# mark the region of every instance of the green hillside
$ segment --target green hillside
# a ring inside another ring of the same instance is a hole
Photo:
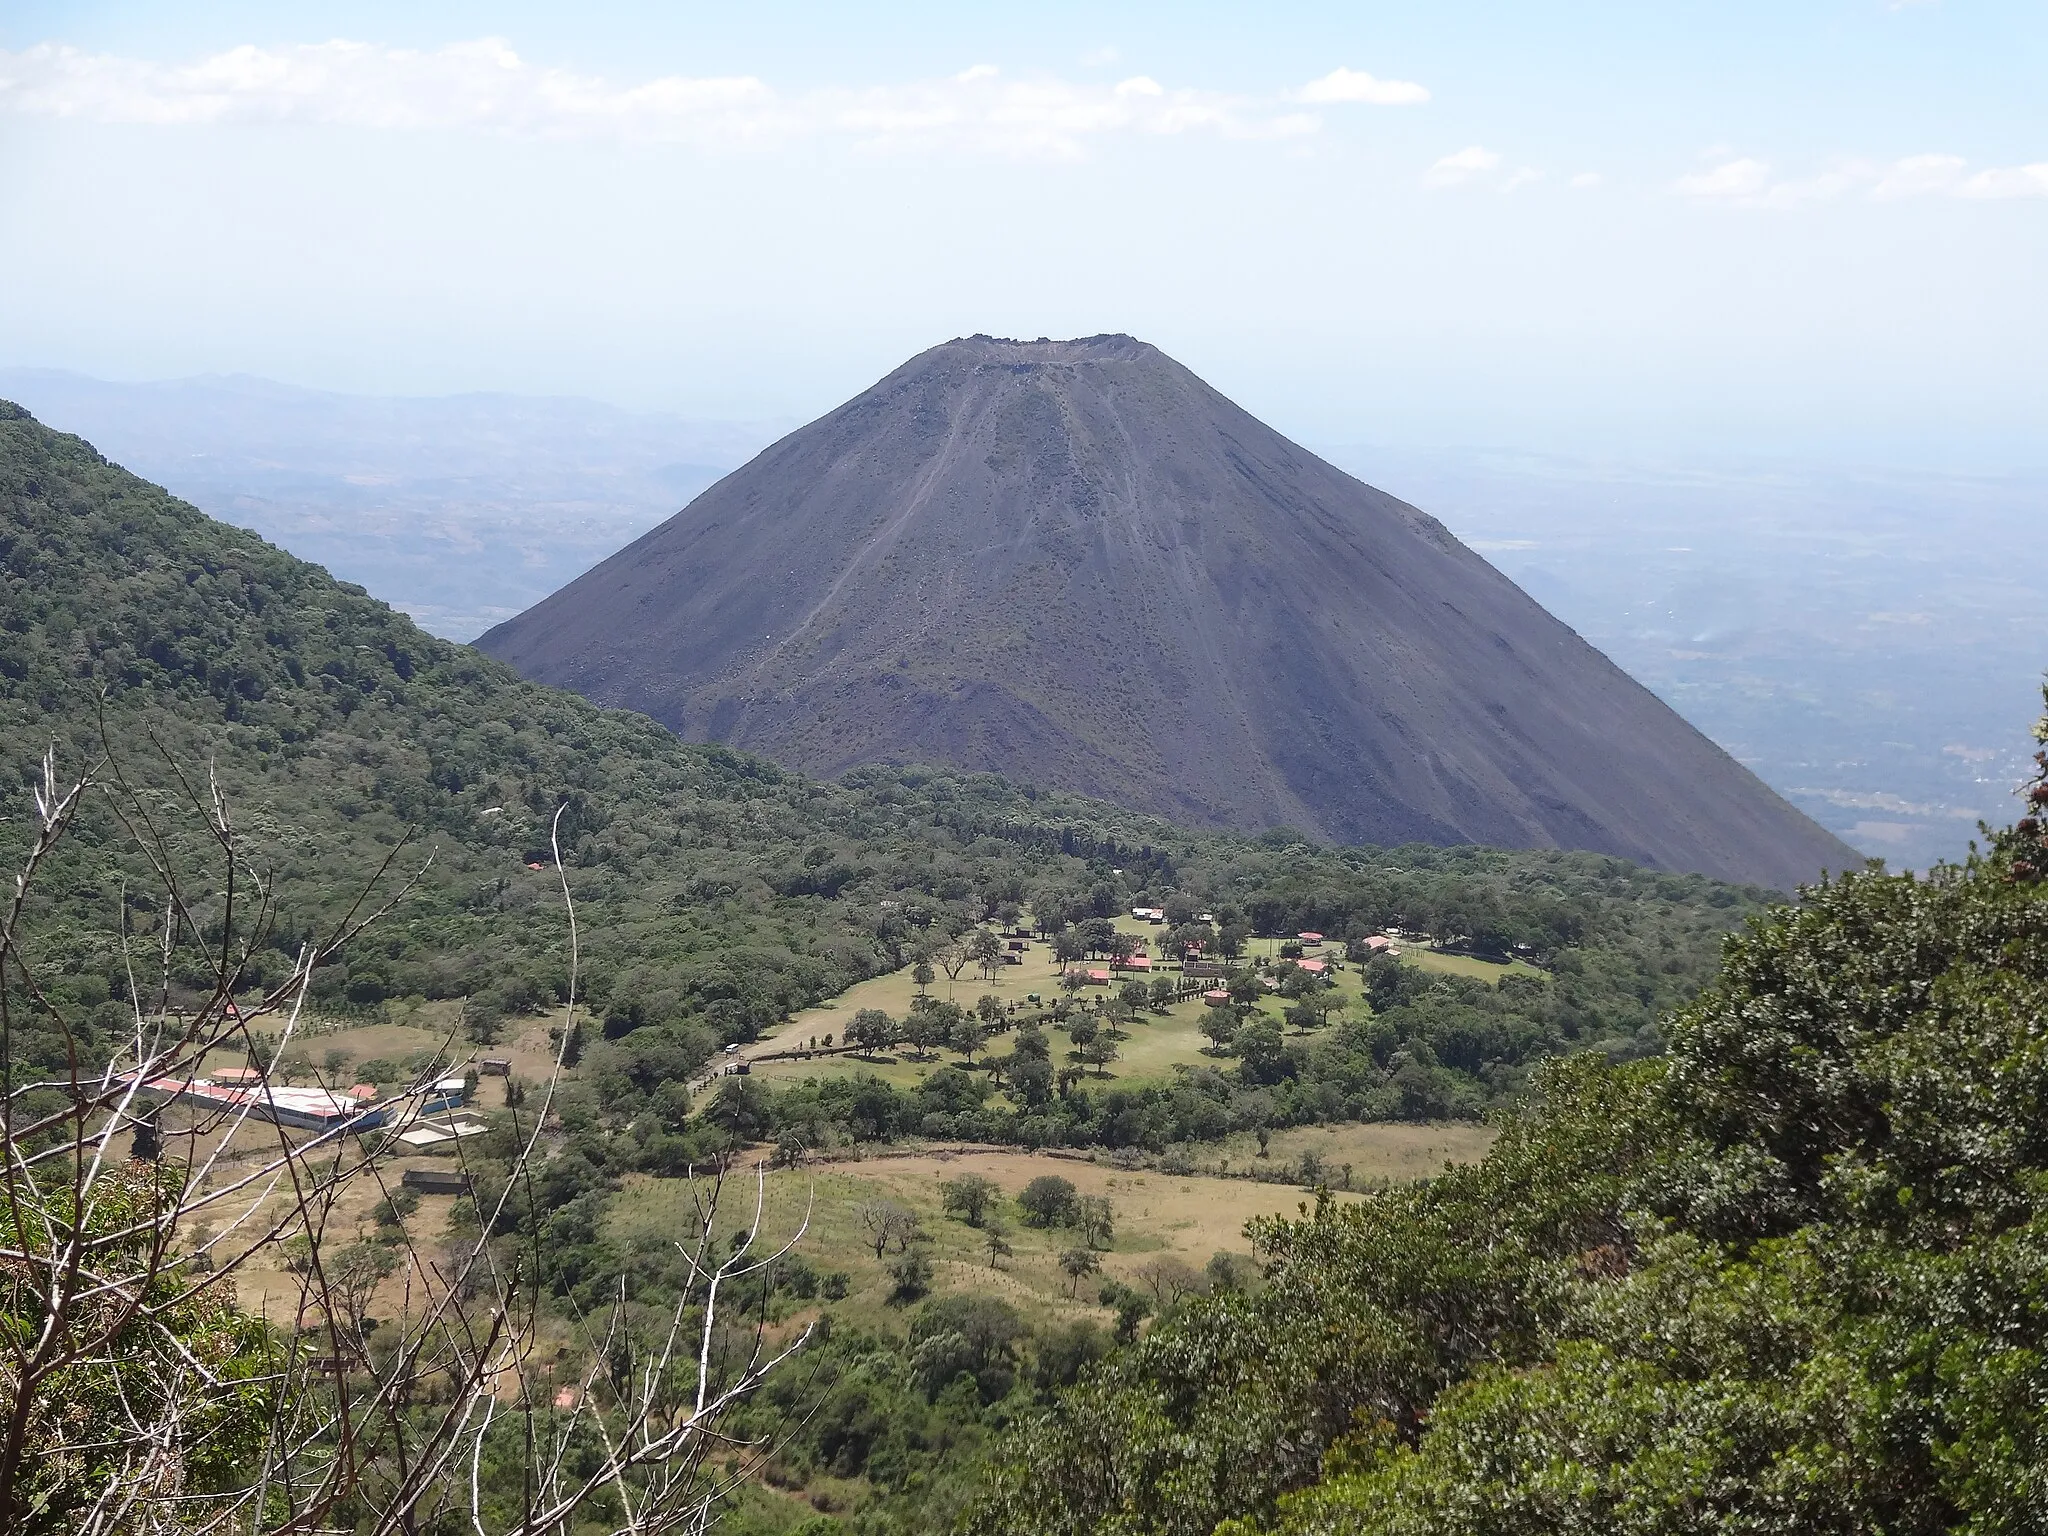
[[[1397,920],[1529,944],[1553,966],[1551,983],[1509,990],[1442,976],[1382,987],[1377,1033],[1246,1082],[1232,1072],[1212,1101],[1260,1090],[1251,1113],[1279,1121],[1383,1116],[1390,1100],[1371,1091],[1403,1070],[1426,1087],[1407,1112],[1472,1113],[1518,1088],[1527,1065],[1553,1052],[1593,1044],[1624,1056],[1656,1048],[1656,1012],[1691,995],[1712,973],[1719,936],[1763,895],[1593,856],[1455,849],[1317,851],[1286,836],[1197,835],[1098,803],[1022,790],[986,775],[877,768],[823,784],[717,746],[685,745],[647,719],[525,681],[472,650],[435,639],[366,593],[184,504],[9,406],[0,422],[0,782],[10,803],[0,854],[17,852],[29,784],[46,745],[73,769],[105,751],[201,869],[208,852],[189,802],[213,772],[276,896],[277,924],[248,967],[250,984],[280,975],[300,940],[328,930],[388,859],[380,892],[425,869],[395,914],[317,975],[315,1000],[330,1012],[371,1016],[398,998],[464,999],[476,1031],[558,1002],[567,984],[564,921],[548,841],[560,805],[562,857],[583,918],[584,992],[610,1038],[607,1106],[623,1123],[661,1081],[685,1076],[714,1051],[1020,902],[1056,924],[1186,892],[1248,930],[1284,933],[1312,924],[1339,938]],[[83,837],[40,890],[39,931],[57,995],[113,1028],[121,1015],[120,892],[137,856],[106,802],[93,802]],[[1176,1138],[1216,1125],[1214,1112],[1105,1117],[1062,1098],[1051,1139]],[[883,1136],[922,1127],[932,1107],[902,1101],[860,1127]],[[982,1132],[1004,1136],[1009,1102],[978,1087]]]
[[[1190,1300],[1027,1424],[996,1454],[1001,1470],[967,1528],[978,1536],[1144,1536],[1596,1532],[2037,1532],[2048,1522],[2048,1115],[2048,894],[2039,825],[2024,819],[1989,858],[1927,877],[1857,874],[1756,925],[1731,947],[1723,983],[1672,1021],[1664,1058],[1615,1068],[1585,1055],[1548,1072],[1541,1106],[1510,1121],[1484,1162],[1356,1204],[1320,1204],[1311,1219],[1258,1224],[1264,1288]]]

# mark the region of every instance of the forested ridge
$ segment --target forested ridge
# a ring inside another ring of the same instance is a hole
[[[922,1136],[1069,1145],[1164,1169],[1178,1149],[1227,1132],[1332,1121],[1493,1115],[1501,1134],[1485,1161],[1355,1198],[1304,1191],[1302,1219],[1258,1222],[1246,1246],[1150,1297],[1094,1271],[1081,1217],[1014,1201],[1016,1220],[1071,1224],[1075,1269],[1115,1323],[1030,1316],[998,1298],[934,1292],[907,1237],[897,1295],[842,1315],[847,1276],[800,1250],[734,1286],[730,1305],[776,1329],[816,1321],[807,1347],[731,1420],[772,1449],[759,1466],[782,1495],[744,1504],[736,1530],[1032,1536],[1308,1536],[1308,1532],[2023,1532],[2048,1528],[2048,844],[2032,811],[1971,862],[1918,878],[1866,870],[1808,892],[1799,903],[1592,856],[1462,848],[1326,849],[1291,834],[1211,835],[984,776],[888,767],[825,784],[529,683],[249,535],[224,527],[18,414],[0,420],[0,738],[10,859],[43,746],[74,766],[108,750],[134,794],[95,800],[32,894],[30,952],[47,1001],[90,1032],[120,1027],[122,915],[149,916],[128,816],[144,808],[214,889],[190,892],[203,926],[221,885],[189,800],[214,775],[275,893],[276,918],[247,975],[275,977],[389,859],[381,893],[430,863],[388,919],[313,980],[319,1007],[368,1018],[408,997],[464,998],[478,1033],[563,998],[565,951],[549,824],[582,913],[590,1028],[581,1066],[553,1099],[544,1160],[519,1180],[511,1094],[469,1154],[490,1239],[525,1252],[537,1303],[565,1327],[610,1305],[690,1308],[688,1267],[665,1236],[621,1225],[623,1198],[756,1137],[791,1148]],[[700,1104],[682,1086],[723,1046],[979,924],[1017,918],[1070,937],[1141,901],[1211,912],[1216,935],[1428,931],[1533,963],[1496,983],[1362,958],[1364,995],[1333,1018],[1164,1081],[1037,1092],[961,1063],[908,1090],[858,1076],[771,1089],[737,1077]],[[61,1058],[45,1006],[9,992],[10,1070]],[[515,1507],[521,1464],[507,1441],[480,1474],[486,1501]],[[173,957],[202,986],[191,932]]]
[[[470,649],[433,638],[370,595],[190,507],[11,408],[0,424],[0,744],[0,779],[19,808],[47,745],[72,769],[105,753],[158,810],[161,827],[203,866],[207,851],[190,807],[215,777],[274,893],[277,921],[246,967],[251,987],[284,973],[299,943],[329,929],[382,867],[378,900],[418,877],[394,913],[315,976],[319,1006],[370,1015],[392,998],[462,998],[478,1027],[560,1002],[569,979],[556,873],[551,844],[557,810],[563,871],[583,913],[583,995],[600,1021],[607,1125],[632,1122],[662,1082],[687,1076],[716,1051],[953,933],[1021,905],[1057,926],[1185,890],[1248,932],[1288,933],[1312,924],[1340,938],[1400,922],[1498,947],[1520,944],[1549,967],[1549,982],[1515,991],[1450,978],[1394,977],[1381,989],[1379,1025],[1276,1061],[1267,1081],[1152,1092],[1137,1116],[1086,1099],[1023,1105],[949,1075],[939,1106],[885,1091],[824,1112],[858,1135],[918,1133],[939,1113],[942,1133],[1017,1139],[1034,1111],[1038,1140],[1162,1142],[1211,1133],[1250,1114],[1277,1121],[1478,1112],[1516,1092],[1533,1061],[1589,1045],[1623,1056],[1657,1049],[1656,1017],[1711,976],[1719,936],[1766,894],[1590,855],[1460,849],[1326,850],[1281,831],[1256,838],[1192,833],[1114,807],[957,772],[878,767],[822,783],[718,746],[685,745],[647,719],[528,682]],[[96,801],[67,859],[45,876],[37,937],[64,998],[114,1028],[122,1016],[121,891],[141,889],[130,837]],[[0,836],[12,854],[26,821],[11,807]]]
[[[1534,1104],[1505,1118],[1500,1142],[1480,1165],[1257,1231],[1264,1286],[1190,1301],[1012,1436],[968,1529],[981,1536],[1084,1533],[1537,1532],[2026,1532],[2048,1525],[2048,895],[2037,809],[1983,855],[1925,876],[1856,873],[1748,923],[1714,988],[1669,1020],[1665,1055],[1622,1065],[1586,1053],[1546,1068]]]

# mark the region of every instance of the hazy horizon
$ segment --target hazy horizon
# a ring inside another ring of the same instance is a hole
[[[1433,513],[1518,584],[1816,820],[1864,851],[1910,868],[1963,854],[1979,820],[2003,821],[2025,767],[2043,667],[2036,596],[2048,571],[2036,535],[2048,474],[1973,475],[1725,457],[1584,459],[1517,449],[1307,441],[1326,460]],[[702,422],[565,396],[382,397],[314,392],[251,376],[122,385],[65,372],[0,368],[0,392],[203,508],[355,581],[444,637],[465,641],[521,611],[655,525],[797,422]]]
[[[2042,466],[2048,130],[2037,86],[2048,51],[2048,13],[2022,3],[1495,7],[1175,6],[980,8],[592,4],[569,16],[536,5],[227,4],[175,15],[132,3],[32,4],[0,16],[0,219],[36,237],[0,244],[0,314],[0,362],[131,379],[245,372],[369,394],[562,393],[703,419],[809,419],[921,349],[956,335],[1133,333],[1162,347],[1263,419],[1304,440],[1493,445],[1570,454],[1746,454],[1955,470]]]

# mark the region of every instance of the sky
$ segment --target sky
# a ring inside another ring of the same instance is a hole
[[[0,362],[135,379],[240,371],[349,392],[573,394],[702,417],[807,420],[949,336],[1132,333],[1156,343],[1281,429],[1307,441],[1507,445],[1579,453],[1768,456],[1990,470],[2048,465],[2048,7],[2037,0],[1800,0],[1587,4],[790,4],[143,4],[16,0],[0,10]]]

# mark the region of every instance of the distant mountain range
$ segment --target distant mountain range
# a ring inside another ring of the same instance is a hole
[[[1156,349],[1122,335],[1067,342],[955,341],[920,355],[844,406],[777,443],[656,529],[477,643],[530,677],[651,714],[689,739],[726,741],[823,775],[871,761],[927,761],[990,770],[1211,826],[1295,826],[1327,841],[1589,848],[1668,868],[1783,887],[1859,860],[1421,512],[1338,471],[1245,413]]]

